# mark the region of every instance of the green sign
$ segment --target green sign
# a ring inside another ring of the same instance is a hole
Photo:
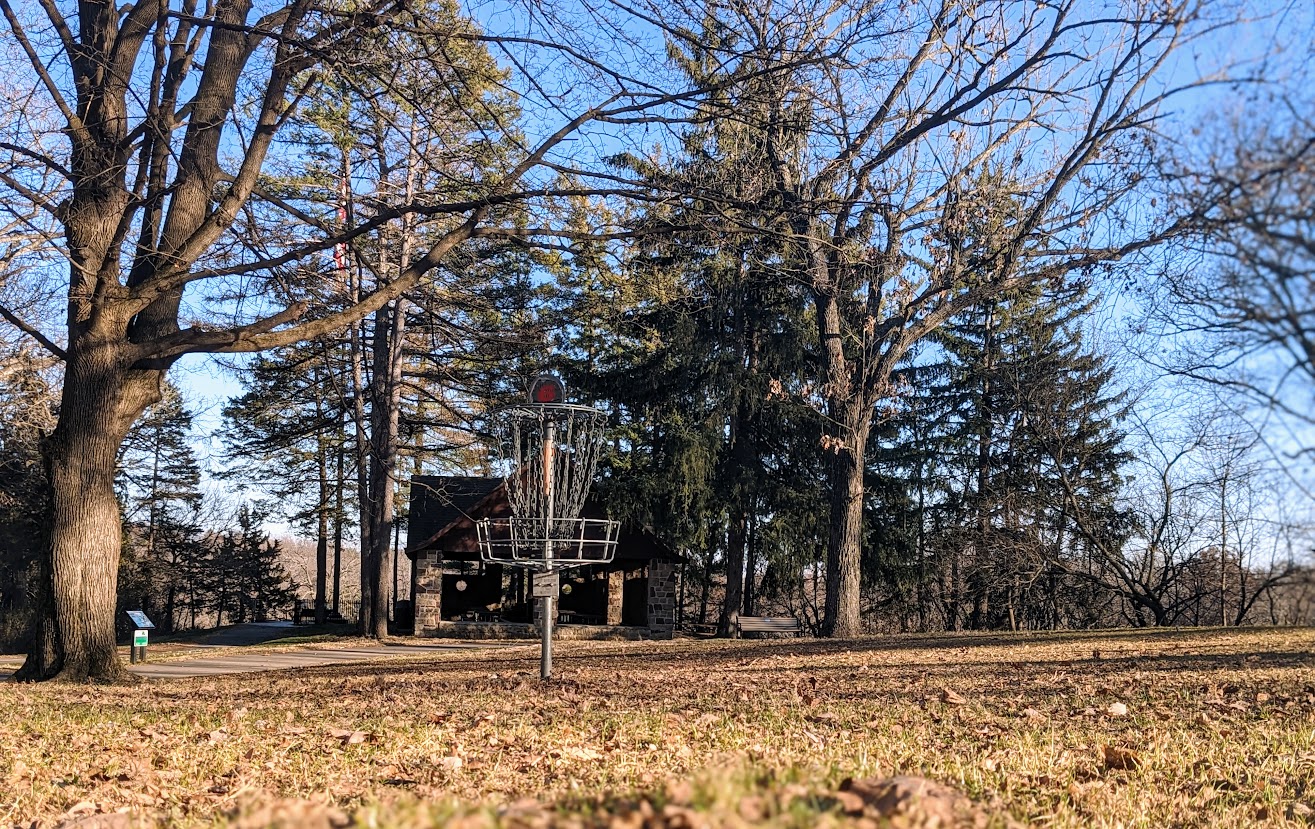
[[[148,643],[148,630],[134,630],[133,647],[146,647]]]

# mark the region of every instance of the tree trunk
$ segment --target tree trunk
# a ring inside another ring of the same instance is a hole
[[[746,546],[746,558],[744,582],[744,590],[743,611],[745,615],[752,616],[757,615],[757,596],[755,575],[759,564],[759,536],[756,518],[750,515],[748,529],[748,538]]]
[[[321,426],[317,439],[317,470],[319,479],[318,486],[316,564],[314,600],[314,620],[317,625],[324,625],[328,619],[327,596],[328,564],[328,551],[330,484],[328,477],[328,463],[326,439]]]
[[[57,678],[74,681],[119,679],[127,675],[116,651],[115,619],[118,568],[121,549],[121,514],[114,487],[118,450],[131,426],[147,407],[160,399],[161,370],[127,371],[117,367],[121,359],[111,346],[82,343],[69,350],[58,425],[45,446],[51,491],[49,554],[52,605],[57,620],[56,659],[39,658],[48,672],[32,678],[48,678],[57,669]]]
[[[870,422],[866,412],[852,404],[847,407],[843,425],[842,445],[836,446],[829,472],[830,518],[823,631],[824,636],[842,638],[857,636],[862,632],[860,614],[861,560],[863,522],[864,472],[864,453]]]
[[[367,393],[361,327],[353,326],[351,338],[352,409],[355,429],[355,446],[358,501],[358,523],[360,539],[360,590],[357,629],[362,636],[370,636],[373,628],[373,620],[370,616],[374,603],[373,591],[371,551],[372,507],[369,477],[370,473],[370,450],[366,424],[365,397]]]
[[[394,482],[398,455],[402,356],[402,339],[405,328],[405,303],[400,299],[376,312],[374,326],[374,369],[371,387],[368,520],[369,524],[368,552],[363,561],[362,631],[364,635],[378,638],[388,636],[388,601],[387,588],[390,582],[389,544],[393,536],[395,489]],[[365,588],[368,582],[369,610],[366,610]]]
[[[737,509],[732,513],[727,538],[726,577],[726,587],[721,610],[719,615],[717,632],[719,636],[729,636],[731,631],[731,618],[740,612],[743,596],[743,589],[747,520],[745,512]]]
[[[335,475],[335,490],[332,592],[332,614],[336,617],[340,617],[341,581],[341,569],[345,512],[344,500],[345,478],[344,472],[346,448],[345,436],[338,444]]]

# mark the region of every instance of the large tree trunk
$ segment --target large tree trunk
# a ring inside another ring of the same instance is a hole
[[[106,346],[88,348],[85,343],[69,351],[58,425],[45,446],[51,489],[51,513],[49,551],[51,601],[58,624],[54,663],[42,656],[47,671],[57,668],[58,678],[76,681],[120,679],[126,674],[116,650],[114,620],[121,541],[121,514],[114,487],[118,450],[132,424],[148,406],[160,399],[161,370],[130,371],[119,368],[116,350]]]
[[[718,636],[730,636],[732,625],[732,617],[740,612],[742,602],[745,558],[745,549],[747,541],[747,516],[742,509],[733,508],[727,538],[726,575],[726,587],[718,622]]]
[[[864,473],[864,449],[870,424],[867,414],[851,404],[844,420],[842,445],[835,446],[829,472],[830,518],[823,631],[825,636],[841,638],[857,636],[862,632],[860,614],[861,558],[863,523]]]
[[[363,586],[362,631],[364,635],[378,638],[388,636],[388,587],[391,581],[390,542],[393,536],[396,468],[398,458],[401,378],[402,368],[402,339],[405,328],[405,302],[399,299],[377,312],[374,326],[374,372],[372,380],[369,447],[369,537],[363,562],[362,582]],[[365,606],[365,587],[368,582],[369,610]]]
[[[860,614],[861,552],[863,525],[864,469],[867,438],[871,426],[872,408],[865,401],[865,377],[871,366],[859,366],[846,356],[844,342],[844,326],[839,302],[829,288],[829,273],[825,255],[814,250],[814,271],[819,274],[814,297],[823,368],[826,380],[828,426],[825,449],[833,455],[828,470],[830,511],[826,574],[826,591],[822,625],[822,635],[830,637],[853,637],[861,632]]]

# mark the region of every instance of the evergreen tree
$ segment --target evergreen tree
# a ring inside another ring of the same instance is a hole
[[[252,483],[279,504],[279,517],[316,540],[316,571],[314,593],[316,623],[322,623],[339,610],[344,532],[353,522],[348,513],[357,496],[346,480],[355,463],[355,453],[348,448],[346,355],[330,341],[279,350],[254,358],[244,374],[247,391],[225,404],[223,433],[225,453],[232,463],[219,476]],[[328,565],[331,549],[333,566]]]
[[[1125,458],[1118,421],[1124,410],[1121,395],[1111,391],[1112,371],[1104,358],[1091,352],[1082,340],[1081,327],[1095,301],[1084,284],[1075,282],[1009,291],[975,306],[949,321],[936,338],[942,359],[915,372],[929,381],[915,409],[939,425],[927,447],[936,457],[918,464],[938,468],[938,521],[929,544],[938,570],[939,597],[945,625],[950,628],[1055,627],[1075,618],[1068,585],[1061,584],[1070,540],[1064,499],[1078,497],[1085,512],[1111,505],[1121,481],[1118,471]],[[1053,452],[1057,445],[1065,447],[1062,457]]]
[[[8,348],[0,357],[0,482],[0,649],[23,646],[32,634],[34,601],[39,599],[39,552],[44,539],[47,482],[42,463],[39,442],[53,425],[53,406],[56,392],[46,375],[50,362],[27,348]]]
[[[678,548],[695,551],[705,596],[715,568],[725,573],[725,588],[717,615],[718,631],[727,634],[733,614],[755,611],[758,575],[770,567],[766,540],[790,535],[785,529],[768,527],[781,512],[779,492],[802,492],[791,472],[808,460],[777,457],[780,452],[816,454],[820,424],[796,394],[801,364],[808,359],[805,300],[798,286],[781,267],[781,241],[762,229],[771,224],[770,209],[761,205],[772,185],[764,177],[768,147],[761,136],[727,113],[761,109],[776,79],[768,75],[734,88],[730,72],[751,76],[764,66],[751,59],[728,71],[717,50],[732,47],[738,35],[710,19],[700,41],[672,48],[673,57],[691,82],[716,91],[700,106],[704,117],[682,137],[681,152],[668,161],[626,156],[613,160],[661,188],[690,195],[684,200],[659,204],[623,218],[638,237],[614,273],[602,245],[577,246],[559,287],[568,301],[567,375],[596,399],[608,401],[627,422],[625,433],[616,437],[626,456],[610,459],[609,492],[619,511],[656,529]],[[719,221],[709,221],[699,193],[715,193],[725,206]],[[798,139],[787,124],[775,137],[778,147]],[[775,595],[783,569],[800,572],[782,559],[773,578]]]
[[[194,570],[199,549],[200,469],[190,443],[192,417],[176,387],[166,383],[160,402],[150,407],[130,431],[120,450],[117,486],[124,513],[124,542],[119,577],[119,610],[140,609],[156,619],[162,631],[174,630],[181,598],[190,593],[186,575]]]
[[[269,517],[269,511],[263,506],[243,503],[234,516],[235,526],[226,530],[210,542],[208,569],[211,575],[209,587],[217,624],[268,620],[289,610],[296,596],[297,586],[281,563],[282,550],[280,541],[271,540],[263,526]]]
[[[343,227],[355,228],[358,204],[383,203],[399,198],[404,203],[425,205],[482,198],[490,176],[509,170],[521,136],[507,127],[520,115],[505,88],[507,77],[480,41],[477,27],[451,0],[429,0],[408,10],[432,25],[380,30],[356,43],[298,125],[309,146],[307,178],[337,185]],[[388,552],[397,539],[396,506],[400,461],[406,441],[404,411],[412,377],[443,375],[446,365],[433,370],[433,359],[415,359],[428,350],[415,342],[417,333],[447,341],[450,332],[460,332],[460,342],[468,343],[481,329],[469,325],[470,315],[489,311],[488,297],[526,286],[525,269],[506,265],[524,256],[517,248],[484,240],[437,264],[432,280],[388,302],[346,333],[345,403],[352,422],[361,563],[361,632],[370,637],[387,635],[390,562]],[[370,292],[385,289],[455,225],[442,210],[436,215],[408,215],[379,225],[334,252],[341,302],[351,305]],[[497,209],[506,223],[516,224],[516,208]],[[448,402],[451,396],[440,391],[427,397]],[[425,328],[418,333],[410,327],[418,320]],[[412,56],[399,65],[397,54]]]

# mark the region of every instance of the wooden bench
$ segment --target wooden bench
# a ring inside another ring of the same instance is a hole
[[[734,619],[734,628],[735,638],[741,638],[744,633],[791,633],[802,636],[802,627],[798,619],[793,617],[764,617],[742,616],[737,615]]]

